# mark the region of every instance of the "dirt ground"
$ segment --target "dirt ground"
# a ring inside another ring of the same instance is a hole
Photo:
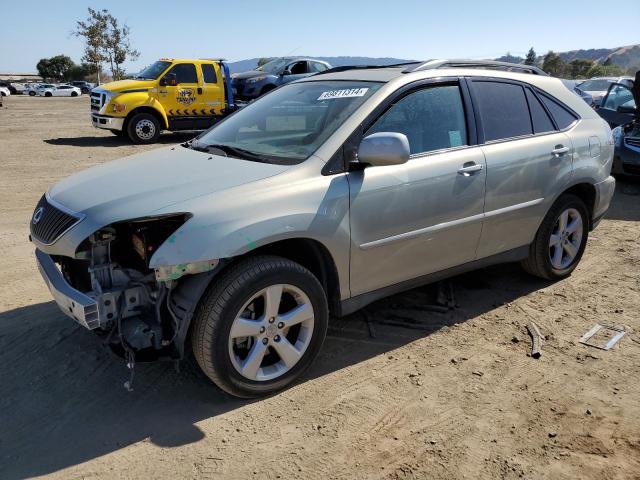
[[[620,181],[610,213],[591,237],[581,265],[569,279],[553,284],[530,278],[515,265],[493,267],[453,279],[458,307],[444,314],[425,311],[435,287],[418,289],[375,303],[362,312],[333,322],[321,355],[300,384],[266,400],[242,401],[225,396],[192,366],[176,372],[172,364],[138,365],[133,393],[121,387],[128,376],[123,362],[104,350],[97,338],[60,313],[36,269],[32,247],[27,240],[29,219],[36,202],[49,185],[78,170],[151,147],[135,146],[90,126],[88,99],[9,97],[0,114],[0,479],[14,479],[36,476],[60,478],[239,478],[456,479],[461,478],[640,479],[640,182]],[[577,340],[597,322],[627,327],[628,333],[612,351],[602,351],[582,345]],[[541,359],[532,359],[525,324],[533,319],[548,337]],[[163,145],[185,140],[188,136],[163,136]],[[389,324],[396,322],[414,324],[415,329]]]

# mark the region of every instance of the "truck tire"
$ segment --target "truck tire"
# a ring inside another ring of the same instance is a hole
[[[134,115],[127,123],[127,132],[130,139],[137,144],[150,144],[156,142],[160,134],[160,125],[156,117],[151,114],[142,112]]]
[[[328,320],[328,309],[326,295],[317,278],[306,268],[285,258],[273,256],[257,256],[240,261],[221,274],[212,284],[201,300],[194,317],[191,337],[194,356],[201,369],[218,387],[235,396],[249,398],[271,394],[289,386],[308,368],[319,352],[326,335]]]
[[[563,194],[554,203],[543,220],[530,247],[529,256],[521,263],[525,271],[533,275],[549,280],[558,280],[568,277],[577,266],[584,252],[588,238],[589,222],[589,216],[587,207],[582,199],[572,194]]]

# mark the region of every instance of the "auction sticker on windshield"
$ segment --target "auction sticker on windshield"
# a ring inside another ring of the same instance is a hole
[[[317,100],[325,100],[341,98],[345,98],[360,97],[365,95],[370,88],[352,88],[354,89],[349,89],[335,90],[323,92]]]

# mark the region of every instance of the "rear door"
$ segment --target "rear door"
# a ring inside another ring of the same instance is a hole
[[[461,87],[457,80],[421,87],[399,95],[363,135],[379,132],[397,132],[408,136],[411,150],[410,161],[401,165],[368,168],[349,172],[350,194],[350,219],[352,240],[351,257],[351,293],[356,295],[395,284],[474,260],[482,227],[486,169],[481,147],[475,145],[475,128],[471,134]]]
[[[562,131],[569,128],[576,120],[575,116],[551,98],[526,85],[506,80],[479,78],[470,81],[477,115],[479,132],[487,165],[485,215],[482,234],[478,251],[479,258],[505,252],[530,243],[551,201],[569,180],[572,172],[573,145],[570,138]]]
[[[225,100],[224,83],[220,69],[217,64],[209,63],[201,63],[202,75],[202,94],[199,100],[199,112],[206,116],[221,115],[225,105]]]
[[[633,96],[632,90],[627,86],[622,84],[617,83],[611,85],[603,99],[600,107],[597,113],[613,128],[625,124],[633,120],[636,107],[636,103]]]

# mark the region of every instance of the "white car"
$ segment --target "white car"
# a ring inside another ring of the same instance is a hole
[[[79,88],[69,85],[61,85],[45,84],[38,87],[37,92],[39,96],[51,97],[54,96],[65,96],[76,97],[81,95],[81,91]]]
[[[595,77],[581,83],[576,86],[579,90],[592,96],[593,102],[596,106],[600,106],[602,99],[607,92],[611,84],[616,83],[621,83],[630,87],[632,86],[633,79],[630,77]]]
[[[23,93],[25,95],[34,96],[38,95],[37,90],[39,88],[40,84],[34,83],[28,83],[30,84],[25,84],[25,89]]]
[[[5,96],[10,96],[11,94],[9,88],[5,87],[0,87],[0,95],[4,97]]]

